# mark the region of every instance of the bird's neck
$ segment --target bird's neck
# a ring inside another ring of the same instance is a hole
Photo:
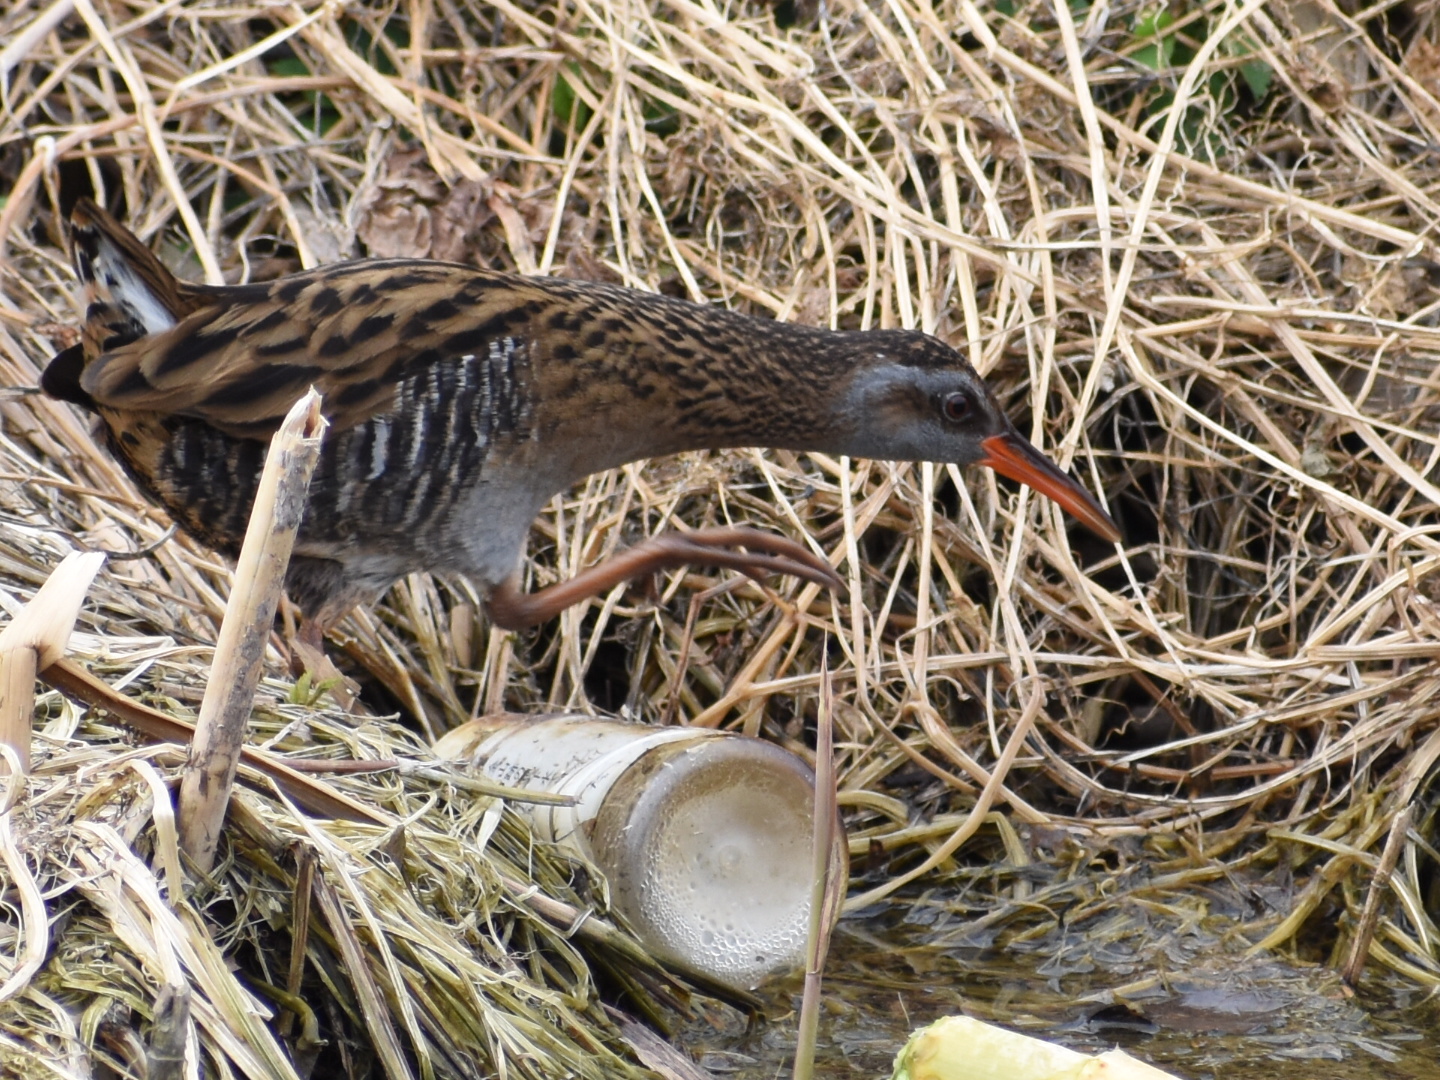
[[[721,309],[669,302],[662,298],[604,295],[601,300],[625,300],[624,306],[598,303],[580,329],[559,341],[537,340],[534,370],[537,388],[536,431],[571,480],[631,461],[692,450],[750,446],[844,452],[845,424],[835,405],[853,370],[853,335],[752,318]]]

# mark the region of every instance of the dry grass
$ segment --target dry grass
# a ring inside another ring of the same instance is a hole
[[[534,530],[532,578],[543,584],[668,521],[744,521],[809,538],[849,579],[837,609],[812,586],[724,590],[687,609],[690,582],[670,581],[657,605],[620,591],[523,640],[475,626],[476,598],[464,582],[408,581],[346,625],[346,649],[432,734],[483,710],[604,707],[758,732],[804,747],[827,641],[837,699],[838,768],[856,855],[872,854],[870,901],[948,861],[992,799],[1014,822],[1158,837],[1189,874],[1253,873],[1283,863],[1302,881],[1290,917],[1269,920],[1263,944],[1343,957],[1395,814],[1418,802],[1369,955],[1409,981],[1440,986],[1432,773],[1440,748],[1440,533],[1438,529],[1440,201],[1430,160],[1440,140],[1440,38],[1429,6],[1375,8],[1358,21],[1328,3],[1189,5],[1159,40],[1142,36],[1140,5],[976,7],[972,2],[834,1],[783,30],[769,5],[696,1],[257,6],[56,1],[0,15],[0,174],[14,186],[0,213],[6,255],[0,318],[5,383],[27,387],[77,314],[56,208],[63,193],[98,185],[181,272],[232,281],[367,252],[435,256],[619,281],[800,321],[850,327],[919,325],[965,347],[1042,445],[1104,496],[1128,536],[1123,554],[1064,531],[1053,507],[956,469],[755,453],[696,454],[598,476],[556,502]],[[165,531],[66,406],[20,396],[4,402],[1,554],[7,599],[26,597],[71,545],[144,549]],[[179,538],[106,570],[86,618],[107,663],[159,693],[203,670],[227,584],[219,561]],[[147,873],[120,839],[165,828],[125,771],[153,758],[117,750],[53,700],[44,713],[50,755],[21,810],[75,838],[43,855],[45,882],[89,881],[83,849],[119,884]],[[138,801],[95,851],[79,791],[124,791]],[[115,997],[147,1015],[161,980],[149,969]],[[62,1048],[70,1019],[15,1001]],[[91,883],[81,921],[115,917]],[[386,788],[398,818],[421,795]]]

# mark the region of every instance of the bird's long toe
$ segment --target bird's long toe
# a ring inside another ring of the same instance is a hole
[[[753,578],[770,575],[789,575],[832,589],[840,589],[843,583],[828,562],[797,542],[780,535],[745,527],[714,527],[681,534],[667,534],[663,539],[680,538],[692,553],[686,562],[735,569]]]

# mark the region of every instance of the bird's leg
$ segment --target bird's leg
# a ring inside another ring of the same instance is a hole
[[[718,527],[683,533],[670,532],[652,538],[566,580],[529,595],[520,590],[516,577],[494,587],[486,601],[486,611],[492,623],[506,630],[521,630],[548,620],[574,604],[606,591],[618,584],[661,571],[692,565],[731,568],[757,581],[765,574],[788,574],[836,590],[843,584],[828,563],[797,543],[780,536],[742,527]]]

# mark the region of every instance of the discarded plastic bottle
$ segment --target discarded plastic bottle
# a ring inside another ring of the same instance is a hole
[[[530,819],[538,836],[578,849],[607,875],[613,906],[655,955],[680,962],[733,986],[751,988],[767,976],[803,965],[812,889],[813,771],[801,758],[770,743],[731,732],[648,725],[578,716],[483,717],[448,735],[436,749],[444,756],[475,759],[488,777],[506,785],[572,796],[576,802],[565,807],[515,803]],[[847,856],[843,830],[837,821],[835,858],[843,870]]]

